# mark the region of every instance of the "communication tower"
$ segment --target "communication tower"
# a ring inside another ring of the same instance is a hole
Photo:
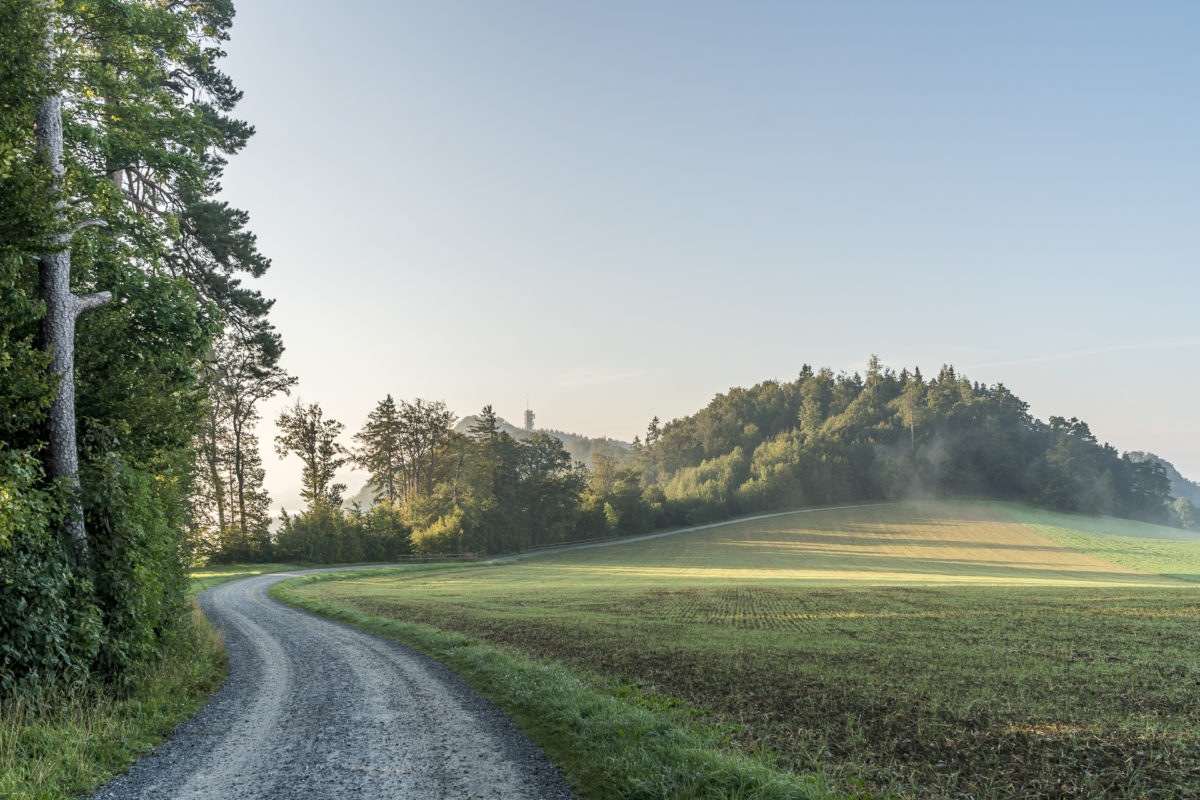
[[[528,397],[527,400],[527,406],[524,415],[524,429],[529,432],[532,432],[534,428],[534,422],[535,414],[529,407]]]

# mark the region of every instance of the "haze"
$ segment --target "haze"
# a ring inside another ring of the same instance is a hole
[[[928,376],[948,361],[976,381],[1005,383],[1039,415],[1077,415],[1118,449],[1155,451],[1193,478],[1200,477],[1200,427],[1193,414],[1200,337],[1193,310],[1196,292],[1200,59],[1194,45],[1200,8],[1192,4],[719,3],[313,2],[258,0],[240,5],[225,70],[246,95],[238,110],[259,132],[228,168],[224,197],[251,213],[251,227],[275,264],[260,288],[278,301],[273,314],[301,395],[347,425],[346,442],[382,396],[441,398],[461,416],[492,402],[500,415],[518,423],[528,395],[540,426],[629,440],[656,414],[665,420],[693,412],[727,387],[795,377],[803,363],[859,371],[873,352],[894,368],[919,366]],[[290,398],[267,405],[260,434],[275,504],[298,510],[299,465],[271,453],[272,419]]]

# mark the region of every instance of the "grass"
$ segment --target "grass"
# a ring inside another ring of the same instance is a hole
[[[1071,548],[1132,569],[1195,582],[1200,581],[1200,533],[1153,524],[1114,519],[1065,514],[1019,505],[1006,505],[1001,508],[1013,519],[1025,524],[1047,538]]]
[[[195,606],[189,631],[159,663],[148,668],[132,681],[133,690],[119,697],[97,688],[71,696],[58,698],[52,707],[35,708],[12,700],[0,707],[0,798],[15,800],[63,800],[80,796],[128,767],[137,757],[165,738],[176,725],[200,708],[224,677],[224,655],[218,636]]]
[[[244,577],[295,570],[310,569],[314,566],[295,563],[269,563],[267,564],[232,564],[198,567],[189,571],[190,583],[188,591],[189,596],[194,596],[207,589],[219,584]]]
[[[728,742],[707,745],[723,757],[735,746],[760,767],[773,766],[799,785],[920,798],[1082,797],[1099,798],[1200,797],[1200,719],[1195,698],[1200,685],[1200,599],[1195,586],[1134,569],[1144,564],[1187,575],[1200,546],[1187,538],[1163,539],[1134,524],[1058,515],[998,504],[914,503],[778,517],[630,544],[548,555],[512,564],[444,569],[427,573],[376,573],[284,589],[317,609],[340,612],[426,649],[429,637],[452,636],[458,649],[480,648],[527,669],[555,670],[619,704],[668,709],[673,731],[726,731]],[[583,797],[617,796],[637,785],[637,769],[622,771],[611,789],[586,778],[604,772],[592,755],[613,753],[605,725],[556,752],[557,730],[539,731],[537,696],[509,706],[502,690],[499,699],[578,783]],[[1133,538],[1163,560],[1120,563],[1097,557]],[[668,785],[658,797],[716,796]],[[665,757],[647,774],[678,775],[672,759]],[[465,674],[491,692],[489,680],[471,669]],[[1150,550],[1165,542],[1179,552]],[[645,746],[625,748],[637,759]]]

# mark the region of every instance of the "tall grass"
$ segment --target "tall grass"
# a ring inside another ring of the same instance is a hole
[[[184,631],[164,658],[133,677],[127,694],[119,695],[104,689],[92,688],[50,698],[39,703],[12,699],[0,705],[0,798],[7,800],[55,800],[75,797],[88,792],[128,767],[135,759],[163,739],[181,721],[199,709],[224,677],[225,659],[220,638],[194,603]]]

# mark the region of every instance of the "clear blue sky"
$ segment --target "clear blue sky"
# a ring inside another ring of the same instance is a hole
[[[631,440],[654,414],[666,420],[693,412],[730,386],[794,377],[803,363],[854,371],[874,352],[893,368],[918,366],[928,375],[949,361],[976,381],[1007,384],[1039,415],[1078,416],[1118,449],[1152,449],[1200,480],[1200,420],[1196,416],[1200,210],[1200,4],[881,2],[409,2],[241,0],[225,67],[246,96],[238,110],[259,132],[228,169],[224,197],[246,210],[274,267],[259,286],[278,301],[274,313],[301,396],[356,430],[383,395],[443,399],[461,416],[490,403],[508,420],[519,420],[527,394],[542,426]],[[298,509],[298,466],[273,455],[270,424],[261,428],[270,489],[277,502]]]

